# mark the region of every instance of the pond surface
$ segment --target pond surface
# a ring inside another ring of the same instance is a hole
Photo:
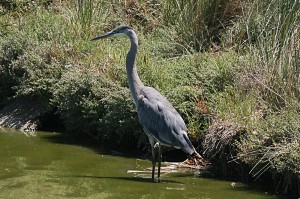
[[[150,182],[150,173],[145,169],[151,166],[150,161],[124,156],[112,155],[98,147],[83,140],[75,141],[70,138],[57,133],[38,132],[35,136],[29,135],[8,129],[0,129],[0,198],[101,198],[118,198],[127,199],[142,198],[169,199],[186,198],[191,199],[195,198],[200,199],[268,199],[277,197],[262,192],[256,191],[239,182],[232,186],[232,182],[195,177],[192,172],[181,172],[162,174],[162,183],[154,183]],[[143,171],[144,175],[127,172],[131,170]]]

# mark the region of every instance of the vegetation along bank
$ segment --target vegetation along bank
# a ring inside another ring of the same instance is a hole
[[[65,130],[71,134],[87,134],[102,141],[133,148],[137,146],[141,149],[148,142],[138,123],[135,111],[128,88],[124,63],[128,47],[127,38],[91,43],[91,38],[110,29],[119,24],[129,24],[139,33],[140,45],[137,63],[140,76],[145,84],[153,86],[165,95],[182,115],[188,126],[190,137],[204,156],[212,161],[218,173],[226,178],[260,182],[272,181],[274,190],[281,194],[300,194],[300,56],[300,2],[296,0],[287,1],[277,0],[235,0],[213,1],[206,0],[118,1],[96,1],[88,0],[66,1],[51,0],[23,1],[5,0],[0,2],[0,124],[12,127],[31,129],[41,128],[57,118],[64,126]]]

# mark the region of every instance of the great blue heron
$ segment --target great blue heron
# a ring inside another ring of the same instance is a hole
[[[121,25],[108,32],[91,39],[94,40],[111,37],[124,36],[128,36],[131,42],[131,46],[126,58],[126,67],[129,86],[134,103],[136,105],[139,121],[147,136],[151,145],[152,153],[152,181],[154,181],[155,165],[156,163],[154,147],[157,142],[158,144],[158,150],[159,154],[158,159],[158,181],[160,181],[161,151],[161,145],[172,146],[183,151],[192,156],[202,157],[196,151],[188,137],[187,132],[188,131],[183,119],[168,100],[154,88],[143,85],[138,75],[136,65],[136,58],[138,47],[138,38],[132,27]]]

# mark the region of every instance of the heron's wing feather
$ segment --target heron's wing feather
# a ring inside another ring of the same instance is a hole
[[[147,134],[151,134],[156,140],[163,144],[173,146],[181,149],[190,154],[195,151],[187,135],[187,129],[185,124],[182,118],[168,100],[157,91],[153,88],[149,87],[144,87],[138,99],[137,109],[139,120]]]

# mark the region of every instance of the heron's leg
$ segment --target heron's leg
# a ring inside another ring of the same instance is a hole
[[[158,182],[160,182],[160,171],[161,167],[160,169],[161,165],[162,156],[161,153],[161,145],[159,142],[158,147],[159,151],[158,160]]]
[[[154,147],[155,141],[152,137],[148,136],[151,147],[152,153],[152,181],[154,182],[155,165],[156,161],[155,163],[156,160],[155,159],[155,152]]]

